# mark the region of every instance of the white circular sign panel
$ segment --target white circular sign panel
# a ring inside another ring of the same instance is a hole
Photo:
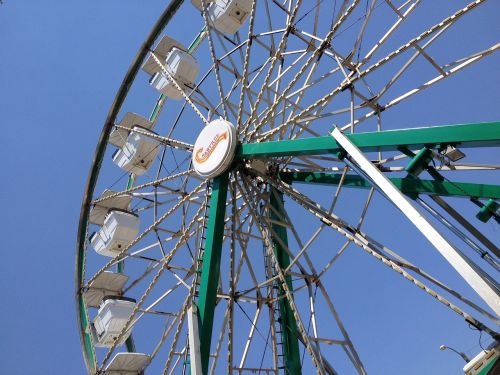
[[[223,119],[216,119],[205,126],[199,135],[195,143],[192,156],[192,160],[195,171],[202,177],[211,178],[218,176],[227,169],[233,160],[236,147],[236,131],[233,125],[229,122]]]

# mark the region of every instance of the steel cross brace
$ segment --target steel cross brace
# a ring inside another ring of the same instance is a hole
[[[453,182],[430,180],[426,180],[410,177],[404,178],[388,178],[402,193],[412,198],[417,195],[421,194],[435,196],[450,196],[471,198],[469,197],[496,199],[500,199],[500,185],[481,184],[458,182]],[[322,172],[280,172],[280,178],[287,182],[298,182],[334,185],[338,185],[342,179],[342,173]],[[343,186],[349,188],[354,188],[369,189],[372,185],[362,177],[357,175],[350,174],[343,176]]]
[[[397,151],[403,148],[414,149],[425,147],[434,148],[439,148],[450,145],[462,148],[473,147],[485,147],[500,146],[500,121],[480,123],[442,126],[373,132],[346,134],[347,138],[360,149],[366,152],[375,151]],[[260,158],[294,156],[312,155],[335,154],[343,149],[335,139],[329,136],[298,139],[242,144],[237,150],[237,158]]]
[[[431,243],[452,266],[479,295],[490,307],[500,317],[500,299],[498,286],[474,265],[470,262],[456,249],[441,234],[414,206],[408,198],[375,166],[347,136],[342,133],[339,129],[335,128],[331,134],[334,139],[346,153],[350,166],[356,169],[356,171],[366,178],[402,212]]]

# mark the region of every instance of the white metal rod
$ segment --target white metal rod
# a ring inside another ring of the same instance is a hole
[[[495,290],[459,253],[434,227],[413,205],[379,169],[369,161],[361,151],[336,127],[331,134],[339,144],[350,156],[358,165],[361,169],[371,180],[401,211],[434,246],[441,254],[490,307],[500,317],[500,298]]]
[[[198,316],[197,309],[196,305],[192,305],[188,310],[188,326],[189,346],[189,350],[191,369],[191,374],[196,375],[202,375],[201,359],[200,348],[199,336],[198,323]]]

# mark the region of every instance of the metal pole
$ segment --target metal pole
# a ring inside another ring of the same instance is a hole
[[[290,375],[301,375],[301,371],[300,354],[298,342],[299,335],[297,329],[297,325],[289,302],[282,287],[279,287],[279,307],[283,346],[283,360],[285,368],[285,374]],[[288,246],[287,228],[278,223],[284,221],[285,216],[283,212],[283,193],[272,187],[270,194],[270,204],[273,209],[271,209],[272,229],[277,235],[284,245]],[[273,241],[274,252],[278,261],[280,268],[285,270],[290,264],[290,259],[288,254],[279,241]],[[291,292],[293,291],[292,279],[290,275],[285,275],[286,284]]]
[[[220,264],[224,230],[224,224],[229,174],[227,172],[222,175],[217,177],[213,180],[208,223],[206,234],[205,250],[204,252],[198,301],[199,323],[199,343],[201,360],[202,374],[204,375],[208,374],[208,368],[209,364],[213,322],[220,272]]]

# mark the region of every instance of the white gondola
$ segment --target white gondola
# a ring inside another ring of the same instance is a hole
[[[105,375],[137,375],[142,374],[151,361],[151,357],[145,354],[141,353],[117,353],[113,358],[109,364],[105,369]]]
[[[139,217],[135,214],[123,210],[111,209],[106,217],[100,230],[92,235],[90,239],[92,246],[98,254],[110,257],[114,257],[136,238],[139,230]]]
[[[208,13],[208,18],[214,28],[222,33],[233,35],[242,27],[251,12],[252,0],[217,0],[213,1],[206,1]],[[192,0],[193,5],[201,11],[203,11],[202,3],[201,0]]]
[[[158,59],[178,85],[184,90],[188,89],[194,86],[194,82],[199,72],[199,65],[195,58],[187,52],[187,50],[182,44],[165,35],[154,49],[153,52]],[[150,85],[171,99],[178,100],[182,98],[182,94],[172,81],[165,74],[160,66],[151,54],[144,64],[142,69],[151,75]]]
[[[109,137],[108,142],[119,148],[123,147],[126,141],[131,129],[135,126],[139,126],[146,129],[151,130],[153,125],[152,123],[142,116],[131,112],[127,112],[120,122],[116,124],[123,128],[114,128]]]
[[[88,289],[83,294],[84,301],[86,306],[97,308],[105,297],[110,296],[121,295],[124,286],[128,280],[128,276],[118,273],[108,271],[104,271],[94,280],[90,284]]]
[[[131,298],[115,296],[106,296],[103,300],[100,305],[97,315],[93,322],[93,327],[96,341],[94,345],[101,347],[111,347],[118,338],[126,323],[133,311],[136,305],[136,301]],[[130,335],[131,331],[129,329],[120,340],[117,345],[122,345]]]
[[[113,156],[113,162],[118,166],[127,172],[137,175],[142,175],[149,169],[156,157],[159,151],[160,141],[147,134],[155,135],[157,134],[145,128],[138,126],[133,126],[131,131],[128,136],[126,141],[122,148],[116,151]]]

